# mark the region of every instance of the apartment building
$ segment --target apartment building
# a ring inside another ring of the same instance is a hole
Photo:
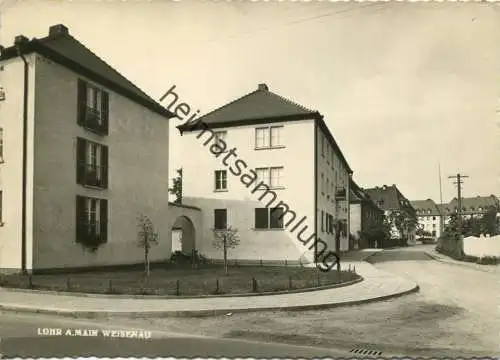
[[[431,199],[424,200],[419,200],[411,201],[411,204],[415,210],[417,214],[418,223],[420,228],[425,231],[432,235],[431,236],[436,238],[441,236],[443,229],[443,225],[441,213],[438,205]]]
[[[51,26],[47,37],[29,40],[21,35],[16,37],[13,46],[0,49],[0,83],[3,90],[0,100],[0,267],[6,270],[34,270],[141,263],[144,251],[135,245],[137,238],[137,217],[139,213],[149,215],[160,234],[170,234],[168,195],[169,118],[174,116],[69,34],[68,28],[63,25]],[[166,235],[151,255],[151,261],[169,258],[172,244]]]
[[[498,198],[494,194],[487,196],[465,197],[461,199],[461,205],[462,209],[461,213],[464,219],[475,217],[479,217],[488,211],[489,208],[493,207],[499,209],[496,216],[500,217],[500,202]],[[442,215],[444,224],[448,224],[450,220],[452,215],[458,212],[458,200],[455,196],[449,203],[444,204],[440,206],[440,212]]]
[[[365,241],[360,235],[363,231],[382,225],[384,221],[384,211],[378,207],[375,203],[361,187],[351,179],[350,186],[350,233],[352,236],[352,247],[356,249],[367,248],[375,248],[375,243]]]
[[[364,190],[368,195],[384,212],[386,218],[391,219],[392,224],[391,231],[391,239],[402,239],[408,244],[415,244],[416,238],[416,226],[403,226],[403,231],[400,230],[396,224],[394,214],[398,213],[402,214],[405,219],[412,219],[416,217],[416,213],[410,202],[401,192],[395,184],[391,186],[385,185],[378,187],[367,189]]]
[[[322,249],[312,246],[311,238],[316,236],[326,243],[329,250],[340,252],[348,250],[349,208],[349,181],[352,171],[320,113],[306,108],[270,91],[266,84],[260,84],[257,89],[203,116],[195,123],[187,123],[178,127],[182,137],[182,148],[178,155],[183,171],[183,204],[195,206],[202,209],[203,217],[202,241],[197,244],[198,251],[212,258],[220,258],[223,254],[212,246],[213,230],[230,226],[239,230],[241,242],[238,247],[229,251],[230,258],[249,261],[260,260],[272,261],[281,260],[311,262]]]

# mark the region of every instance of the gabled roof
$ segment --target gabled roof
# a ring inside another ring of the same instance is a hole
[[[414,209],[410,203],[402,194],[395,185],[390,186],[384,185],[381,187],[377,187],[364,190],[370,197],[381,209],[386,210],[397,210],[410,209],[414,212]]]
[[[220,127],[226,127],[243,125],[260,120],[267,120],[271,122],[281,119],[292,119],[301,120],[307,118],[314,118],[320,115],[318,112],[309,109],[281,96],[271,92],[265,84],[259,84],[258,89],[224,105],[216,109],[197,119],[210,127],[217,125]],[[187,123],[177,127],[181,131],[188,131],[198,129]]]
[[[420,200],[410,201],[411,204],[416,211],[417,215],[424,216],[440,216],[441,214],[440,210],[436,203],[431,199],[428,199],[424,200]]]
[[[494,207],[500,208],[499,200],[494,194],[489,196],[479,196],[466,198],[462,198],[461,202],[463,214],[471,214],[483,212],[487,211],[489,207],[493,206]],[[458,206],[458,198],[453,198],[448,205],[452,213]]]
[[[16,38],[16,42],[22,50],[23,55],[35,52],[103,86],[107,87],[123,96],[148,108],[152,111],[168,118],[176,117],[175,115],[163,107],[122,75],[84,45],[70,35],[67,27],[60,24],[49,27],[49,36],[39,39],[34,38],[30,40],[21,35]],[[19,56],[16,45],[3,50],[0,56],[0,61],[5,60]]]
[[[218,108],[199,118],[192,122],[187,122],[177,127],[180,133],[205,129],[226,128],[239,126],[268,124],[291,121],[297,121],[310,119],[315,120],[338,154],[342,162],[350,174],[354,173],[353,172],[320,113],[309,109],[277,94],[271,92],[266,84],[259,84],[257,90],[247,94]]]
[[[370,198],[370,197],[365,190],[358,186],[356,182],[351,178],[349,188],[350,186],[350,202],[353,203],[361,203],[368,204],[372,207],[382,212],[384,211]]]

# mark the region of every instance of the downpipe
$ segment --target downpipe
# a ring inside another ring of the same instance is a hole
[[[27,221],[26,217],[27,197],[26,191],[27,181],[27,149],[28,105],[29,68],[29,64],[21,49],[21,45],[16,45],[17,52],[23,61],[24,65],[24,78],[23,101],[23,141],[22,148],[23,146],[22,157],[22,215],[21,236],[22,234],[21,243],[21,270],[23,275],[27,275],[26,262],[26,225]]]

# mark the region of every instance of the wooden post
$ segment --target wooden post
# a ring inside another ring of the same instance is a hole
[[[289,289],[291,290],[293,289],[292,276],[289,276]]]
[[[219,283],[219,279],[216,279],[216,293],[218,294],[220,291]]]

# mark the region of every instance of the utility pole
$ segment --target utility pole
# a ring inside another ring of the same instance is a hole
[[[461,190],[461,186],[463,183],[462,179],[467,178],[468,178],[468,176],[459,174],[452,176],[447,177],[457,180],[453,183],[457,185],[457,196],[458,208],[457,212],[458,218],[458,228],[460,236],[462,236],[462,203]]]

